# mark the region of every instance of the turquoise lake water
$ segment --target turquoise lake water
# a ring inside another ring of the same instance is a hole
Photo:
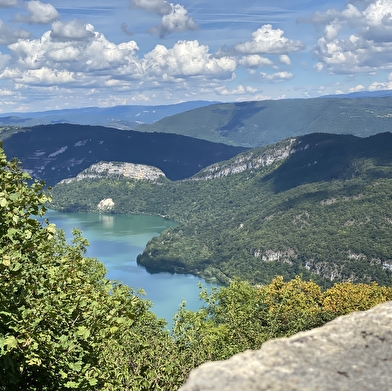
[[[76,213],[65,213],[49,210],[46,215],[50,222],[55,223],[57,227],[64,230],[68,239],[72,238],[71,232],[74,227],[81,230],[84,236],[90,243],[86,254],[90,257],[95,257],[105,264],[108,278],[120,281],[135,289],[141,288],[145,290],[147,298],[154,303],[152,310],[159,317],[166,319],[171,326],[173,316],[182,300],[186,300],[188,309],[197,310],[201,304],[198,298],[199,291],[198,284],[208,287],[212,286],[201,279],[191,275],[164,273],[149,274],[143,267],[137,265],[136,260],[137,255],[142,253],[148,241],[153,237],[158,235],[165,229],[175,225],[176,223],[157,217],[142,215],[111,215]]]

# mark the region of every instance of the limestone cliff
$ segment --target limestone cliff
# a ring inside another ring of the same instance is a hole
[[[242,153],[225,162],[213,164],[204,169],[199,173],[192,177],[191,180],[207,180],[225,177],[229,175],[243,172],[247,170],[254,170],[263,167],[269,166],[274,163],[285,159],[292,153],[296,151],[293,147],[296,140],[295,138],[290,138],[271,146]]]
[[[76,177],[62,180],[60,183],[70,183],[74,181],[79,181],[84,179],[111,178],[127,178],[143,180],[155,180],[161,177],[165,177],[165,174],[160,169],[151,166],[138,164],[119,162],[99,162],[82,171]]]
[[[346,391],[350,390],[361,391],[390,391],[392,387],[392,301],[377,306],[367,311],[354,313],[340,317],[319,328],[297,334],[291,337],[268,341],[261,346],[260,350],[241,353],[226,361],[207,363],[192,372],[189,379],[179,391],[236,391],[240,390],[253,391]]]

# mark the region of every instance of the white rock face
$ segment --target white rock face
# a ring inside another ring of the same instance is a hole
[[[101,162],[94,164],[87,169],[78,174],[75,178],[65,179],[59,183],[68,183],[85,179],[108,178],[128,178],[142,180],[156,180],[161,177],[165,177],[165,174],[159,169],[155,167],[146,165],[120,162]]]
[[[205,363],[191,372],[189,378],[179,391],[334,391],[350,390],[361,391],[390,391],[392,383],[392,301],[363,312],[356,312],[336,319],[319,328],[299,333],[291,337],[272,340],[264,343],[259,350],[240,353],[225,361]]]
[[[103,212],[112,210],[115,205],[115,204],[112,198],[109,198],[101,200],[97,206],[97,208],[98,210]]]
[[[248,170],[249,171],[263,167],[269,166],[278,161],[286,159],[290,154],[294,152],[293,146],[296,140],[295,137],[277,145],[275,148],[270,148],[262,154],[251,151],[243,153],[225,163],[216,163],[204,169],[197,175],[190,180],[208,180],[225,177],[229,175],[237,174]]]

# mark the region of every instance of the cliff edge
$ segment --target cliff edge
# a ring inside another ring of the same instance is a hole
[[[188,380],[178,391],[236,391],[240,390],[249,391],[351,391],[391,391],[392,384],[392,301],[363,312],[356,312],[336,319],[319,328],[297,334],[291,337],[267,341],[256,351],[248,351],[234,356],[226,361],[206,363],[192,371]]]

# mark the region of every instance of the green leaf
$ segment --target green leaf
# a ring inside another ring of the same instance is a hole
[[[5,338],[0,338],[0,346],[6,346],[10,349],[13,349],[17,347],[18,346],[18,342],[16,338],[13,336],[9,336]]]
[[[87,339],[90,335],[90,330],[89,330],[84,326],[79,326],[77,331],[77,335],[85,339]]]

